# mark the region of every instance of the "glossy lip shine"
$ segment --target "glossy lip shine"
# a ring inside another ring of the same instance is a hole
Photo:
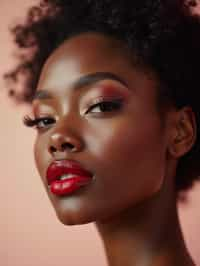
[[[58,196],[63,196],[68,195],[76,191],[83,186],[85,186],[91,183],[93,175],[88,171],[82,168],[79,163],[71,160],[58,160],[60,161],[55,161],[51,164],[48,167],[46,176],[48,184],[52,193]],[[64,175],[68,175],[66,174],[73,174],[73,176],[69,178],[61,180],[60,178]]]

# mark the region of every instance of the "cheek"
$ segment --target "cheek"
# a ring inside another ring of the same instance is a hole
[[[49,156],[47,150],[45,146],[45,140],[42,139],[44,138],[38,137],[37,136],[34,146],[34,156],[37,169],[41,177],[45,176],[45,168],[46,163],[48,160]]]
[[[98,170],[103,175],[108,173],[103,181],[104,182],[104,187],[111,188],[113,183],[116,187],[120,188],[120,193],[131,196],[137,196],[137,192],[142,196],[150,194],[157,190],[160,186],[163,180],[164,175],[165,157],[165,152],[164,137],[160,129],[158,121],[154,119],[146,119],[141,117],[137,120],[135,119],[131,126],[130,119],[122,120],[117,123],[110,123],[106,126],[100,127],[96,135],[97,139],[90,142],[95,144],[90,147],[93,149],[93,154],[102,168]]]
[[[96,126],[89,138],[88,143],[93,154],[98,157],[99,160],[108,158],[108,162],[110,158],[117,158],[121,160],[128,158],[130,159],[130,155],[132,155],[132,160],[137,159],[139,155],[148,155],[148,153],[154,153],[159,150],[164,143],[164,136],[157,119],[146,119],[141,117],[137,119],[132,119],[128,118],[113,122],[111,121],[103,125]]]

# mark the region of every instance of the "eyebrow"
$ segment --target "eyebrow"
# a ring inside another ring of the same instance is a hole
[[[122,78],[115,74],[110,72],[95,72],[81,77],[76,81],[73,83],[72,88],[75,90],[77,90],[90,85],[99,82],[97,81],[107,80],[105,79],[113,80],[117,81],[128,88],[128,85]],[[51,99],[52,97],[52,95],[46,90],[37,90],[34,95],[32,99],[32,100],[41,99],[39,100],[46,99]]]

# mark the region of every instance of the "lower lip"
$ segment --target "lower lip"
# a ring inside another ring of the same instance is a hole
[[[82,187],[85,186],[89,185],[91,183],[92,179],[91,177],[81,176],[77,176],[68,179],[60,180],[53,181],[50,185],[50,189],[52,193],[58,196],[64,196],[69,195],[78,190]]]

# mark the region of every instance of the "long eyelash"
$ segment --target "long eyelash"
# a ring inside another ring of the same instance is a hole
[[[41,119],[42,118],[34,119],[30,118],[27,114],[26,116],[24,116],[23,120],[23,124],[28,127],[33,127],[37,125],[39,121],[40,123]],[[104,103],[108,103],[117,105],[119,108],[122,103],[122,99],[118,99],[116,100],[110,101],[106,100],[102,101],[97,101],[97,103],[91,106],[90,107],[88,111],[85,113],[88,113],[90,109],[91,109]]]
[[[86,113],[87,113],[92,109],[96,107],[101,106],[101,105],[106,103],[107,104],[114,104],[117,109],[121,107],[122,105],[123,100],[120,98],[119,99],[113,100],[110,101],[105,99],[101,100],[98,99],[96,103],[90,106],[89,107]]]
[[[29,127],[33,127],[37,124],[38,120],[39,119],[33,119],[28,116],[27,114],[23,119],[23,122],[25,126]]]

